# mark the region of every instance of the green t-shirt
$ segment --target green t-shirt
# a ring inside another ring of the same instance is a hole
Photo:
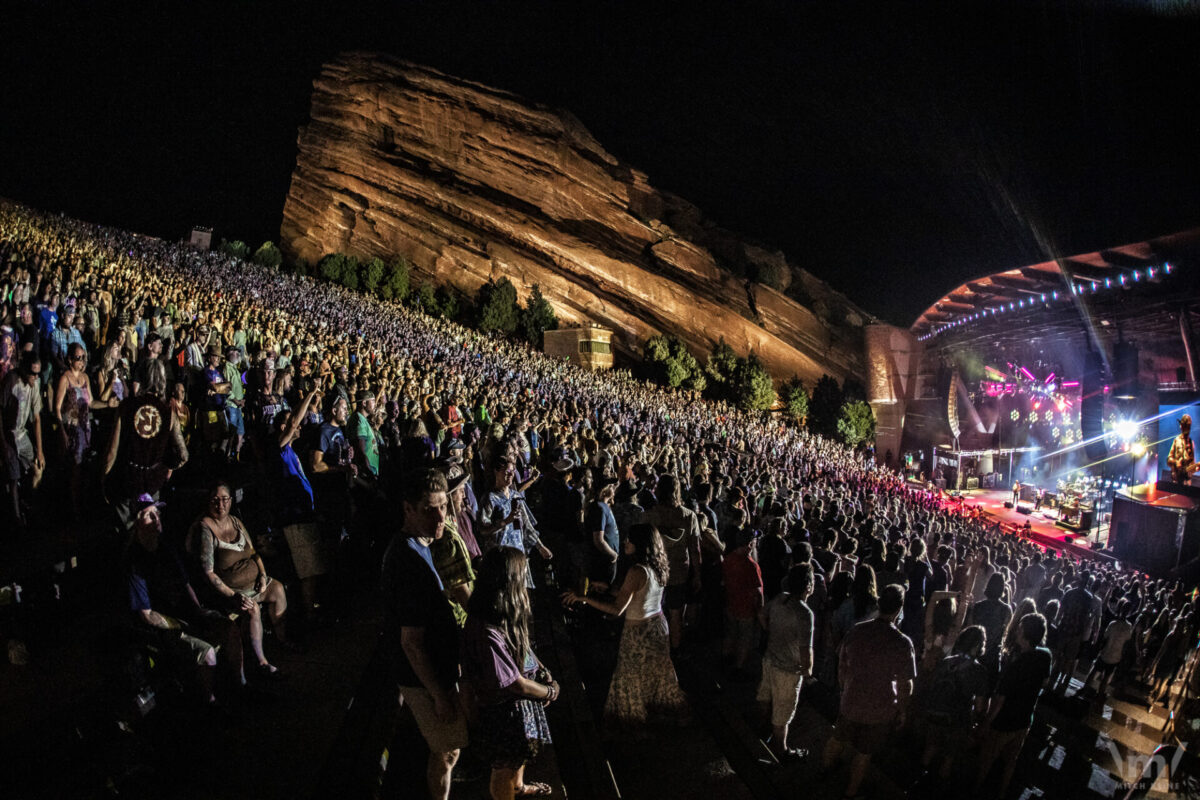
[[[353,437],[363,442],[362,446],[369,468],[374,475],[379,475],[379,455],[377,438],[366,417],[361,413],[357,411],[351,417],[349,426]]]

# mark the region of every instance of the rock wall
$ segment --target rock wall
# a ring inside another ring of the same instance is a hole
[[[650,186],[645,174],[613,158],[572,115],[535,105],[513,95],[379,54],[347,53],[325,66],[315,81],[310,122],[299,131],[297,163],[284,209],[280,243],[286,254],[314,263],[327,253],[344,252],[362,257],[404,255],[418,275],[471,293],[490,279],[509,276],[523,297],[537,283],[563,321],[611,326],[617,351],[636,358],[645,339],[660,332],[675,333],[701,358],[720,336],[741,354],[755,350],[778,380],[797,373],[811,385],[822,373],[864,379],[863,328],[870,316],[806,272],[789,266],[781,254],[742,240],[705,220],[694,205]],[[789,293],[798,292],[812,307],[742,277],[771,268]]]

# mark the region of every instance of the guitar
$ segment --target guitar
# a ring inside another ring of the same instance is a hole
[[[1200,461],[1186,465],[1179,465],[1171,468],[1172,481],[1176,483],[1188,483],[1192,475],[1198,470],[1200,470]]]

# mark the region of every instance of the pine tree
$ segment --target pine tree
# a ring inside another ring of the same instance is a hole
[[[480,288],[477,301],[478,313],[478,328],[484,332],[499,332],[509,336],[516,331],[519,323],[519,310],[515,286],[506,277],[497,282],[489,281]]]
[[[558,320],[553,308],[543,295],[538,284],[534,284],[530,295],[524,308],[521,313],[521,327],[524,338],[536,347],[541,347],[544,331],[558,329]]]

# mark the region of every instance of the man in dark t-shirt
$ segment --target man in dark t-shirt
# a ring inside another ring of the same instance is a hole
[[[394,678],[430,748],[427,774],[431,799],[448,800],[452,771],[467,740],[466,720],[459,691],[459,629],[432,560],[430,545],[442,536],[448,507],[447,481],[442,473],[431,469],[410,479],[404,488],[404,528],[391,542],[384,556],[381,583],[384,606],[383,646],[392,666]]]
[[[853,752],[849,781],[845,791],[847,797],[856,796],[871,759],[887,742],[894,727],[902,727],[916,672],[914,649],[910,639],[896,628],[896,621],[903,607],[905,592],[902,586],[894,584],[884,588],[879,597],[877,618],[857,624],[845,638],[840,651],[838,679],[843,691],[838,718],[824,753],[823,765],[826,770],[832,769],[847,744]]]
[[[1043,645],[1046,631],[1046,619],[1040,614],[1034,613],[1022,617],[1019,624],[1018,643],[1019,653],[1001,674],[999,685],[990,705],[981,746],[979,769],[975,788],[977,794],[996,761],[1000,760],[1003,766],[1003,776],[999,794],[1003,796],[1009,784],[1025,739],[1032,724],[1034,712],[1043,688],[1051,673],[1053,657]]]

